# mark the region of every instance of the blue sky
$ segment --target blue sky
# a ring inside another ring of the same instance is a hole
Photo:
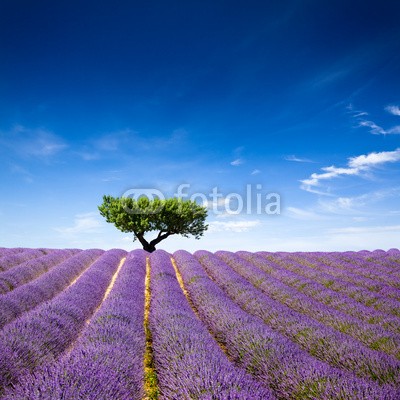
[[[3,0],[0,5],[0,170],[2,193],[0,200],[0,247],[25,247],[134,248],[131,235],[121,233],[102,219],[97,210],[104,194],[119,196],[134,188],[152,188],[172,197],[183,183],[188,197],[202,195],[209,201],[209,229],[200,241],[173,236],[158,246],[167,250],[185,249],[272,250],[354,250],[398,247],[400,220],[400,5],[397,1],[188,1],[53,1]],[[268,214],[268,195],[278,194],[280,209]],[[212,212],[212,192],[220,194]]]

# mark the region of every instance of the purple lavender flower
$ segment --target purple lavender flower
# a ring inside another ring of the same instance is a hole
[[[49,300],[66,288],[81,273],[105,251],[93,249],[80,252],[57,265],[48,272],[42,275],[36,279],[6,294],[0,296],[0,328],[9,323],[25,312],[34,308],[44,301]]]
[[[90,317],[100,303],[113,274],[116,270],[120,260],[126,252],[122,250],[109,250],[89,267],[75,284],[69,287],[50,301],[43,304],[4,327],[0,334],[0,348],[5,347],[9,349],[9,354],[0,354],[0,363],[16,367],[16,375],[5,370],[0,371],[0,393],[9,386],[14,385],[26,374],[33,371],[39,366],[56,361],[61,354],[74,342],[85,325],[85,321]]]
[[[151,292],[152,296],[150,312],[150,328],[152,333],[155,364],[158,375],[161,396],[166,399],[266,399],[274,398],[270,390],[261,383],[256,381],[243,370],[234,366],[229,360],[191,308],[178,282],[170,259],[170,255],[165,252],[158,250],[150,255],[151,269]]]
[[[34,374],[28,374],[22,377],[19,384],[14,389],[9,389],[3,399],[72,399],[139,399],[143,398],[143,361],[145,345],[145,338],[143,326],[144,310],[144,285],[146,254],[142,249],[130,252],[124,263],[109,295],[95,314],[71,350],[54,363],[45,365],[35,370]]]

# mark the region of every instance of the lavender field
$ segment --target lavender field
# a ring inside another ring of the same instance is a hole
[[[105,250],[0,248],[0,399],[318,399],[400,399],[400,250],[337,253],[219,252],[198,251],[193,254],[181,250],[172,254],[159,250],[150,254],[142,250]]]

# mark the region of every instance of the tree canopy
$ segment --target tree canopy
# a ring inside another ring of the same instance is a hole
[[[141,197],[137,200],[129,197],[113,197],[106,194],[103,198],[103,202],[98,208],[101,214],[109,223],[113,223],[120,231],[134,234],[133,241],[138,240],[142,245],[144,250],[152,252],[156,249],[156,245],[168,237],[175,234],[187,237],[193,235],[196,239],[200,239],[204,232],[209,227],[205,223],[207,212],[206,208],[191,200],[185,200],[177,198],[161,199],[155,199],[151,200],[146,197]],[[158,234],[155,239],[148,241],[144,238],[145,233],[158,230]]]

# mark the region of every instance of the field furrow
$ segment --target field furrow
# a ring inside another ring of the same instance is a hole
[[[331,259],[323,257],[316,257],[311,254],[292,256],[292,259],[306,266],[308,266],[327,273],[342,280],[380,294],[384,297],[390,297],[399,300],[400,298],[400,279],[395,277],[390,277],[383,274],[379,275],[379,279],[376,278],[375,273],[371,273],[375,278],[373,279],[370,277],[364,275],[361,268],[356,269],[350,267],[350,263],[344,261],[338,260],[333,263]]]
[[[26,250],[27,249],[19,247],[15,248],[7,248],[1,247],[0,250],[0,262],[3,257],[11,255],[15,255],[22,252]]]
[[[20,383],[14,389],[9,389],[3,399],[9,399],[24,398],[34,400],[55,398],[60,399],[96,399],[100,400],[121,399],[141,399],[144,393],[143,384],[144,380],[143,361],[145,345],[145,338],[143,325],[144,311],[144,285],[146,254],[143,250],[136,250],[128,254],[124,263],[120,267],[117,275],[114,271],[115,282],[109,285],[109,291],[105,293],[102,303],[91,319],[70,351],[66,353],[56,362],[37,369],[34,374],[27,374],[20,379]]]
[[[99,400],[268,400],[396,400],[400,398],[400,296],[398,285],[400,270],[400,250],[334,253],[316,253],[199,251],[192,254],[181,249],[171,255],[161,249],[151,253],[142,250],[104,250],[0,248],[0,400],[94,399]]]
[[[362,255],[359,253],[347,252],[349,253],[306,253],[312,256],[321,258],[321,261],[328,261],[331,265],[350,270],[358,274],[385,282],[385,278],[399,277],[400,269],[400,263],[392,260],[388,258],[387,253],[383,255],[372,256]],[[400,252],[397,260],[400,261]]]
[[[358,376],[376,380],[381,383],[399,384],[400,380],[400,362],[384,353],[371,350],[364,346],[358,341],[344,334],[326,326],[305,315],[298,313],[281,303],[267,296],[234,271],[225,263],[214,255],[204,251],[194,253],[208,273],[238,305],[247,312],[260,318],[269,326],[299,345],[311,355],[338,368],[342,368],[355,372]]]
[[[356,377],[353,373],[340,370],[318,360],[303,350],[297,345],[269,327],[258,318],[246,312],[228,297],[224,291],[211,279],[197,259],[188,253],[180,251],[173,254],[186,287],[201,317],[217,338],[224,343],[232,358],[240,365],[272,388],[277,397],[283,399],[308,399],[312,398],[325,399],[362,399],[369,398],[380,399],[385,397],[395,399],[395,390],[387,385],[379,385],[369,380]],[[217,275],[221,273],[218,262],[212,265]],[[195,252],[199,258],[207,252]],[[253,298],[248,301],[258,301]]]
[[[0,328],[4,326],[23,314],[23,313],[33,309],[43,302],[51,299],[64,290],[98,258],[104,252],[101,250],[85,250],[71,257],[65,261],[57,265],[50,271],[44,274],[35,280],[17,288],[11,292],[4,295],[0,295]]]
[[[373,308],[389,315],[400,317],[400,302],[393,299],[387,298],[377,293],[370,292],[370,291],[351,283],[345,281],[326,272],[322,266],[314,267],[301,264],[293,260],[287,255],[283,255],[275,254],[271,256],[269,253],[259,253],[268,259],[276,262],[285,268],[293,271],[316,281],[337,292],[342,293],[367,306]]]
[[[155,366],[159,382],[160,398],[167,399],[212,399],[270,399],[274,398],[269,389],[256,381],[243,370],[234,366],[228,359],[191,308],[178,282],[169,254],[160,250],[150,255],[151,273],[150,277],[152,298],[150,308],[150,324]]]
[[[18,287],[27,283],[37,278],[41,275],[45,273],[58,264],[66,260],[70,257],[80,252],[80,250],[56,250],[48,254],[37,258],[28,260],[20,264],[9,270],[0,273],[0,294],[4,294],[13,290]]]
[[[16,320],[4,327],[0,334],[0,363],[2,367],[0,371],[0,393],[11,386],[15,385],[24,376],[42,365],[55,362],[59,357],[78,336],[86,321],[90,317],[101,302],[105,292],[120,261],[126,252],[122,250],[109,250],[90,266],[75,284],[71,286],[50,301],[23,315]]]
[[[224,261],[236,272],[242,276],[254,286],[271,298],[278,301],[283,304],[298,312],[316,320],[327,326],[329,326],[342,333],[347,334],[360,341],[369,347],[374,350],[380,350],[392,355],[400,359],[400,336],[391,332],[386,331],[377,325],[372,325],[350,316],[324,304],[308,296],[270,276],[249,262],[232,253],[219,251],[214,253]]]
[[[52,250],[42,249],[25,249],[21,252],[13,253],[0,258],[0,272],[3,272],[13,268],[17,265],[22,263],[42,256],[48,254],[52,252]]]
[[[302,273],[302,268],[298,266],[288,265],[284,268],[283,266],[264,257],[257,253],[253,253],[241,251],[237,254],[255,265],[268,274],[286,284],[295,288],[299,291],[306,294],[327,305],[370,324],[381,326],[385,329],[400,335],[400,318],[392,315],[389,315],[373,308],[365,305],[355,300],[344,293],[335,291],[330,288],[331,283],[323,284],[314,280]]]

